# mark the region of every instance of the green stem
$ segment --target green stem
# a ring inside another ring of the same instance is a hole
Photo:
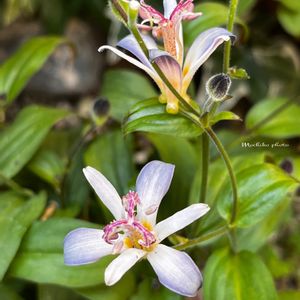
[[[204,203],[206,202],[207,186],[208,181],[209,161],[210,154],[209,151],[209,136],[205,133],[203,133],[201,137],[202,141],[202,168],[201,185],[200,198],[200,202]]]
[[[232,187],[233,199],[232,212],[231,216],[230,225],[234,224],[237,215],[238,203],[238,195],[237,182],[233,169],[230,159],[224,147],[221,142],[217,136],[211,128],[206,128],[206,131],[215,144],[223,159],[226,165],[230,178]]]
[[[221,236],[227,232],[228,230],[229,229],[225,226],[219,228],[214,231],[207,234],[194,239],[192,239],[182,244],[181,244],[174,246],[175,249],[180,250],[185,250],[185,249],[193,247],[198,246],[203,243],[214,238]]]
[[[237,8],[238,4],[238,0],[231,0],[230,3],[229,13],[228,17],[227,30],[231,32],[233,31],[234,24]],[[227,73],[230,66],[231,48],[231,40],[230,40],[226,42],[224,47],[223,66],[223,72],[226,73]]]

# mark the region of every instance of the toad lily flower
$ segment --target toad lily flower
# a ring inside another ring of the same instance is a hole
[[[108,266],[105,271],[105,283],[110,286],[114,284],[137,262],[143,258],[147,259],[156,273],[160,282],[172,291],[185,296],[195,296],[202,282],[202,277],[198,268],[191,258],[185,253],[161,244],[164,239],[175,232],[185,227],[208,212],[209,208],[206,204],[194,204],[176,213],[170,217],[156,224],[157,211],[161,201],[168,190],[173,176],[174,166],[160,161],[152,161],[141,170],[136,183],[136,192],[131,191],[121,199],[112,185],[101,173],[90,167],[84,168],[84,174],[104,204],[111,212],[116,219],[101,230],[85,228],[76,229],[67,235],[64,242],[64,257],[66,265],[81,265],[94,262],[109,254],[120,254]]]
[[[184,50],[183,43],[181,23],[183,19],[195,19],[199,14],[192,13],[193,5],[192,0],[179,1],[178,6],[176,0],[165,0],[164,5],[165,11],[164,16],[151,7],[147,5],[142,0],[141,4],[140,15],[149,22],[154,24],[154,30],[156,36],[162,36],[164,43],[164,51],[158,49],[156,42],[150,36],[143,36],[143,39],[148,49],[149,57],[147,57],[136,40],[133,35],[129,35],[120,41],[116,46],[124,49],[136,57],[131,57],[118,49],[107,45],[100,47],[98,51],[109,50],[138,67],[142,69],[153,79],[160,89],[161,93],[159,100],[163,103],[167,103],[166,111],[169,113],[177,114],[179,110],[178,100],[160,77],[151,64],[156,63],[169,81],[180,95],[188,102],[190,101],[187,91],[193,77],[198,69],[223,42],[235,38],[233,34],[222,28],[212,28],[203,32],[197,37],[187,53],[184,60],[183,55]]]

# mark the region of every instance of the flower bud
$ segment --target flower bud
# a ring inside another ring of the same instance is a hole
[[[92,109],[92,118],[95,123],[97,126],[101,126],[107,120],[110,108],[110,104],[107,99],[103,98],[100,98],[95,101],[95,102]]]
[[[230,77],[226,74],[222,73],[215,75],[208,80],[206,84],[206,89],[207,93],[212,100],[215,101],[221,101],[226,99],[229,90],[231,85],[231,81]]]
[[[128,18],[129,16],[129,25],[133,25],[136,24],[137,19],[139,14],[140,4],[139,2],[135,0],[131,0],[129,3]]]

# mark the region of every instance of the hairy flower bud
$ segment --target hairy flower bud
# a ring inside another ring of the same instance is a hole
[[[225,100],[231,85],[231,81],[230,77],[226,74],[222,73],[215,75],[208,80],[206,84],[206,89],[207,93],[209,96],[213,101],[220,101]]]
[[[132,25],[136,24],[137,19],[139,14],[140,4],[139,2],[135,0],[131,0],[129,3],[129,8],[128,12],[129,22],[130,24],[128,25]]]
[[[95,102],[92,109],[92,118],[96,125],[99,126],[103,124],[107,120],[110,108],[110,104],[107,99],[103,98],[100,98],[95,101]]]

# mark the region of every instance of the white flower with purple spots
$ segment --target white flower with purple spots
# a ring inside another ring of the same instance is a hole
[[[156,273],[160,282],[169,289],[179,294],[190,297],[195,296],[202,283],[202,277],[198,268],[191,258],[184,252],[176,250],[161,243],[164,239],[195,221],[208,212],[210,208],[205,204],[194,204],[176,213],[170,217],[156,224],[156,218],[159,205],[169,188],[174,172],[174,166],[160,161],[151,161],[141,171],[136,182],[136,191],[131,191],[121,199],[112,184],[98,171],[88,166],[83,170],[87,179],[106,207],[111,211],[115,220],[102,229],[79,228],[69,233],[66,237],[64,243],[64,254],[65,264],[73,266],[92,263],[107,255],[114,254],[120,254],[108,266],[105,271],[105,283],[110,286],[116,283],[135,263],[144,258],[148,260]]]
[[[98,51],[109,50],[143,70],[153,79],[160,89],[161,93],[160,102],[167,103],[166,110],[170,113],[176,114],[179,110],[178,100],[174,94],[169,89],[152,66],[152,62],[156,63],[169,81],[180,95],[189,103],[190,98],[187,92],[189,86],[195,73],[217,48],[220,45],[225,41],[234,40],[235,36],[230,32],[223,28],[214,27],[203,32],[195,39],[184,59],[184,47],[182,29],[182,20],[192,20],[198,17],[200,13],[193,13],[193,0],[180,0],[177,4],[177,0],[164,0],[164,14],[162,14],[150,6],[141,1],[140,14],[144,21],[139,27],[149,29],[149,25],[144,25],[145,21],[149,22],[156,37],[162,37],[164,51],[160,50],[154,39],[144,34],[143,39],[149,51],[149,60],[145,55],[140,46],[133,35],[129,35],[120,41],[116,46],[124,49],[132,54],[135,58],[128,55],[116,48],[108,45],[101,46]]]

